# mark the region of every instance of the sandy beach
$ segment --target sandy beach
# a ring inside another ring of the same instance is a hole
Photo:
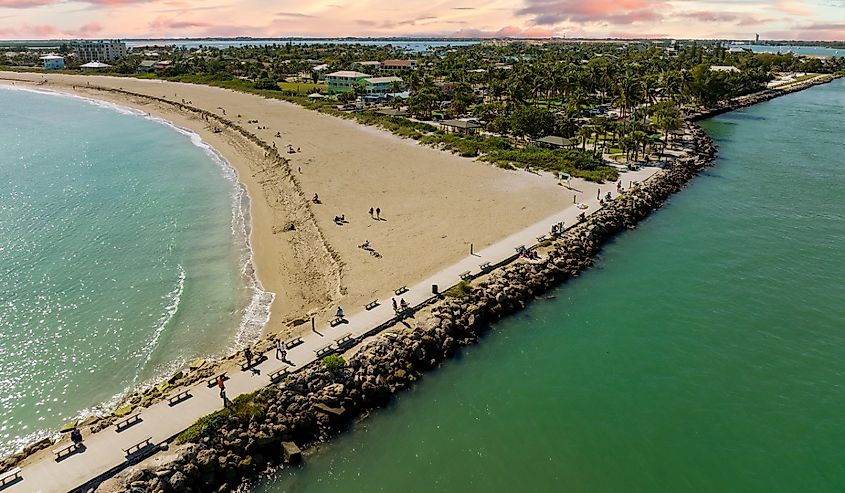
[[[506,170],[420,145],[378,129],[301,108],[293,104],[207,86],[150,80],[96,76],[49,75],[0,72],[0,83],[28,84],[44,90],[65,92],[139,109],[196,132],[235,167],[251,198],[252,243],[257,274],[264,288],[277,294],[265,334],[290,334],[310,329],[304,322],[312,315],[322,324],[340,305],[349,313],[360,311],[368,300],[389,297],[395,287],[413,284],[468,255],[470,244],[477,250],[573,205],[573,191],[560,186],[550,175]],[[268,157],[264,149],[240,133],[202,118],[200,113],[182,110],[177,105],[156,101],[149,97],[180,103],[230,119],[290,160],[286,165]],[[573,179],[578,198],[595,197],[599,185]],[[381,257],[375,257],[357,246],[368,240]],[[369,216],[369,208],[381,209],[380,221]],[[343,215],[348,222],[338,227],[333,217]],[[294,154],[284,152],[289,144],[300,151]],[[319,194],[320,204],[311,202],[312,195]],[[112,92],[117,89],[146,97]]]

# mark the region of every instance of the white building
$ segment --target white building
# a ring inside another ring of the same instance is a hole
[[[109,68],[112,66],[107,64],[94,61],[96,62],[91,62],[81,65],[80,68],[81,70],[86,71],[104,70]]]
[[[64,59],[62,56],[54,55],[45,55],[40,58],[43,64],[43,68],[46,70],[61,70],[65,68]]]
[[[737,73],[741,70],[734,66],[711,65],[709,69],[710,71],[717,72],[732,72]]]
[[[76,41],[73,46],[79,59],[85,62],[112,62],[127,55],[127,48],[125,43],[118,40],[99,40],[97,41]]]

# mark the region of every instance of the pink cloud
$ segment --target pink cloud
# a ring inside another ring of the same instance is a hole
[[[733,23],[739,25],[751,25],[767,23],[772,21],[772,19],[760,18],[751,14],[730,12],[696,11],[680,14],[680,17],[691,19],[701,22]]]
[[[53,4],[59,0],[0,0],[0,7],[9,8],[29,8],[36,7]]]
[[[778,10],[791,15],[806,16],[812,16],[813,12],[809,7],[800,0],[780,0],[773,5]]]
[[[667,0],[595,0],[591,1],[573,0],[527,0],[526,6],[516,12],[521,15],[533,15],[532,24],[537,25],[553,25],[568,21],[580,23],[587,22],[616,24],[620,25],[661,20],[663,16],[660,12],[667,8]]]
[[[90,22],[73,31],[68,32],[76,36],[85,38],[90,37],[98,33],[103,30],[103,27],[99,24],[95,22]]]
[[[553,30],[537,27],[521,28],[514,26],[506,26],[496,31],[465,28],[460,30],[450,35],[450,37],[461,38],[496,38],[500,37],[523,38],[547,38],[557,35]]]

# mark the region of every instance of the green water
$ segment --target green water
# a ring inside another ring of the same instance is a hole
[[[0,93],[0,396],[0,456],[31,440],[50,434],[70,418],[109,408],[126,390],[152,380],[196,357],[220,354],[237,343],[237,336],[248,336],[257,294],[243,271],[249,258],[240,211],[242,198],[232,172],[194,137],[122,109],[57,95],[2,89]]]
[[[470,348],[343,435],[309,456],[303,467],[285,471],[256,490],[263,492],[506,492],[525,491],[644,492],[840,492],[845,490],[845,258],[845,143],[845,84],[841,81],[710,120],[704,124],[720,145],[719,162],[634,231],[624,234],[605,248],[595,268],[552,293],[557,298],[534,302],[529,309],[497,324],[479,345]]]

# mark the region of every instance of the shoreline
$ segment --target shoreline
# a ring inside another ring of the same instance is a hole
[[[711,161],[713,156],[713,150],[711,146],[708,150],[709,142],[708,144],[706,135],[702,137],[702,133],[700,129],[693,132],[697,141],[697,145],[703,148],[698,159],[693,159],[684,164],[692,167],[684,170],[675,170],[674,167],[668,172],[658,174],[647,184],[642,185],[643,189],[647,188],[652,189],[656,187],[667,186],[666,193],[663,198],[658,197],[664,193],[662,192],[658,193],[656,198],[649,195],[642,197],[634,197],[642,199],[642,203],[639,203],[639,207],[646,206],[647,212],[638,212],[632,222],[630,217],[625,221],[597,234],[595,238],[588,236],[587,237],[581,236],[588,246],[585,251],[587,256],[576,264],[565,263],[566,269],[560,269],[560,266],[554,266],[561,272],[568,272],[564,279],[576,275],[578,271],[589,266],[591,262],[589,259],[597,250],[602,242],[618,232],[618,230],[627,227],[632,227],[635,222],[647,216],[649,212],[659,207],[664,199],[684,186],[684,184]],[[529,288],[527,294],[524,293],[515,295],[516,300],[512,303],[506,298],[504,303],[500,300],[498,295],[494,296],[496,303],[502,305],[503,309],[498,313],[493,314],[498,318],[503,315],[519,309],[524,304],[524,300],[518,300],[519,296],[530,298],[534,293],[532,288]],[[465,321],[465,323],[470,333],[484,324],[491,314],[481,317],[474,317]],[[537,287],[541,291],[559,283],[562,279],[555,279],[554,274],[551,279],[544,279],[533,283],[539,283]],[[604,214],[606,212],[603,208],[590,216],[587,223],[590,227],[597,225],[592,221],[599,221],[594,216],[605,216],[612,215],[612,212]],[[523,263],[519,263],[504,268],[501,272],[502,276],[507,278],[508,270],[517,266],[527,265]],[[368,343],[364,343],[359,352],[361,354],[373,347],[373,342]],[[785,94],[782,90],[778,90],[776,94],[770,96],[765,99],[759,99],[754,101],[755,103],[763,100],[767,100]],[[305,371],[312,375],[319,374],[321,370],[312,368]],[[473,335],[460,344],[475,342],[476,336]],[[788,92],[792,92],[818,84],[817,83],[810,83],[800,89],[795,89]],[[681,175],[672,177],[664,176],[676,171]],[[511,282],[506,282],[505,291],[513,287]],[[456,309],[456,307],[447,303],[446,306],[448,310]],[[395,389],[391,389],[388,395],[403,387],[401,385]],[[591,236],[594,231],[592,228],[588,228]],[[298,375],[297,379],[307,378],[302,375]],[[578,230],[582,226],[577,226],[573,229]],[[451,354],[444,353],[444,358]],[[612,208],[616,201],[610,203]],[[697,128],[693,122],[692,128]],[[606,217],[602,217],[598,219],[609,219]],[[394,341],[388,341],[389,345]],[[441,314],[444,312],[440,311],[437,313]],[[688,118],[692,121],[695,118]],[[384,343],[383,339],[379,344]],[[319,377],[324,378],[325,374]],[[597,237],[599,241],[594,241]],[[519,288],[514,291],[519,292]],[[310,387],[307,384],[305,388]],[[579,230],[578,233],[584,232]]]

